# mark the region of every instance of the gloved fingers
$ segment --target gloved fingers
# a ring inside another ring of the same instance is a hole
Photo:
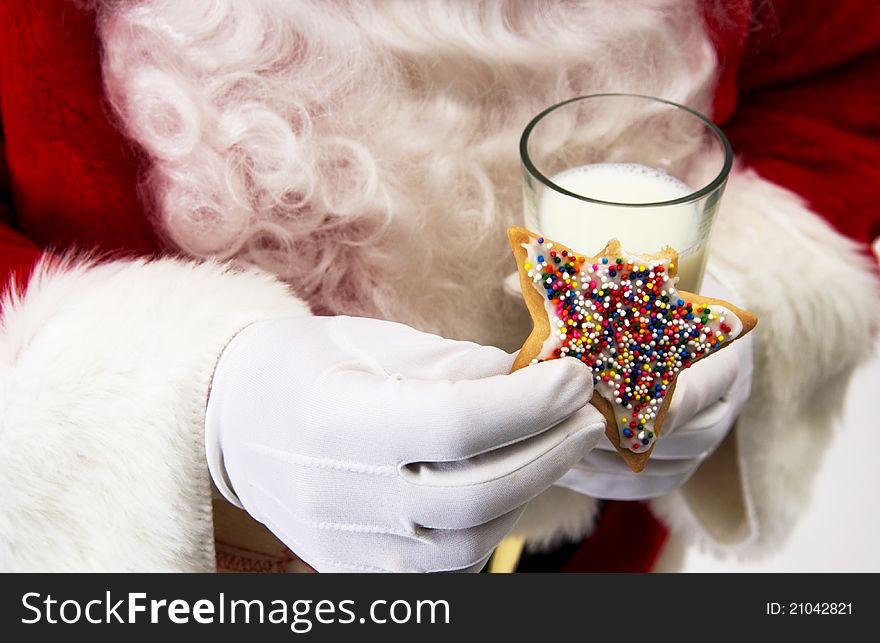
[[[525,504],[490,521],[472,528],[456,530],[421,529],[419,538],[426,551],[421,557],[424,562],[424,571],[435,572],[453,572],[466,573],[479,572],[485,565],[497,545],[511,530],[525,508]]]
[[[699,361],[679,375],[667,415],[664,421],[664,430],[660,438],[668,437],[680,427],[685,425],[697,414],[727,395],[739,376],[740,358],[736,351],[726,348],[709,358]]]
[[[405,532],[410,531],[412,523],[407,517],[404,507],[410,501],[411,489],[402,481],[396,465],[376,465],[350,461],[341,458],[308,456],[272,448],[261,444],[244,443],[237,451],[235,460],[231,463],[230,474],[237,480],[236,491],[249,512],[258,520],[265,513],[263,509],[267,498],[275,499],[273,506],[282,508],[296,523],[308,519],[346,524],[369,530]]]
[[[479,571],[488,559],[500,540],[508,533],[519,517],[524,506],[475,528],[459,530],[437,530],[414,526],[411,532],[392,529],[367,528],[349,523],[318,521],[305,521],[287,510],[287,505],[269,493],[263,500],[275,504],[264,513],[273,517],[265,521],[266,526],[288,546],[294,553],[320,572],[416,572]]]
[[[711,453],[730,428],[735,420],[732,404],[726,400],[721,400],[694,417],[687,425],[678,429],[671,435],[666,435],[664,431],[655,445],[651,455],[651,460],[688,459],[702,457]],[[626,467],[613,444],[608,439],[599,441],[594,451],[607,453],[615,456]]]
[[[480,560],[473,564],[464,568],[453,570],[456,573],[477,573],[481,572],[488,562],[494,552],[494,550]]]
[[[341,369],[325,378],[321,385],[340,392],[340,402],[333,405],[333,420],[342,426],[359,427],[353,437],[363,436],[370,441],[368,449],[385,449],[384,460],[389,462],[456,461],[513,443],[546,430],[586,405],[592,393],[592,376],[588,367],[573,359],[560,359],[531,366],[512,373],[473,380],[439,381],[401,377],[388,377],[362,371]]]
[[[412,492],[406,496],[411,498],[407,512],[413,523],[436,529],[465,529],[486,523],[523,505],[551,485],[597,443],[604,433],[604,418],[591,406],[587,406],[538,436],[464,460],[450,463],[411,463],[401,469],[401,475],[411,486]]]
[[[682,426],[677,429],[676,432],[669,436],[665,441],[679,441],[686,440],[691,434],[709,430],[718,423],[723,421],[726,417],[731,414],[732,406],[725,398],[721,398],[713,404],[703,409]]]
[[[585,455],[575,466],[581,471],[588,471],[599,474],[618,476],[628,478],[636,477],[643,478],[661,477],[677,475],[696,467],[699,463],[691,459],[668,459],[654,458],[654,453],[643,471],[637,474],[630,470],[618,453],[597,450],[593,450]]]
[[[385,533],[379,529],[358,529],[350,525],[308,520],[288,510],[288,504],[271,492],[261,488],[259,499],[262,510],[259,515],[250,514],[261,522],[293,552],[301,559],[317,571],[323,573],[377,572],[382,573],[401,571],[387,566],[381,555],[389,542],[409,539]]]
[[[730,405],[723,399],[701,411],[686,424],[671,434],[667,433],[667,425],[665,421],[658,440],[652,453],[652,457],[656,457],[659,444],[673,440],[683,441],[689,438],[692,431],[711,428],[706,424],[716,419],[722,419],[724,414],[729,412]],[[617,448],[607,439],[598,443],[595,449],[611,453],[617,453]]]
[[[515,357],[496,347],[480,345],[472,342],[451,340],[433,334],[422,332],[403,324],[367,318],[340,316],[331,320],[328,330],[331,339],[349,355],[391,376],[399,375],[429,380],[452,379],[477,379],[509,372]]]
[[[698,463],[693,462],[691,467],[683,466],[676,472],[660,476],[645,476],[645,471],[653,466],[652,460],[641,474],[635,474],[628,469],[615,473],[603,473],[579,463],[556,483],[558,485],[592,497],[613,500],[643,500],[661,496],[673,491],[686,482],[697,469]]]
[[[720,443],[736,421],[735,406],[726,400],[722,400],[695,416],[686,426],[679,429],[669,437],[657,441],[651,459],[665,460],[674,459],[702,459],[711,454]]]
[[[299,526],[296,533],[314,523],[320,523],[332,531],[355,530],[379,534],[416,537],[420,527],[448,530],[479,526],[536,495],[563,473],[567,464],[558,465],[558,472],[536,482],[527,464],[542,468],[544,459],[569,430],[561,425],[558,436],[540,435],[540,442],[510,445],[502,454],[478,456],[471,462],[432,466],[406,467],[366,465],[334,459],[307,457],[247,442],[237,453],[231,472],[238,474],[243,471],[259,472],[257,476],[237,475],[237,492],[250,513],[258,520],[284,512],[284,524]],[[592,436],[596,440],[602,429],[602,418],[594,410],[582,421],[597,423]],[[504,488],[491,484],[499,478],[511,476],[528,489],[524,492],[511,483]],[[498,497],[506,493],[519,494],[520,501]],[[579,449],[566,458],[570,463],[584,452]],[[583,438],[574,436],[569,438],[572,445]]]
[[[683,459],[705,457],[715,449],[730,429],[749,394],[751,381],[750,376],[751,367],[747,360],[740,359],[739,375],[723,396],[694,414],[685,422],[670,432],[666,430],[675,419],[668,416],[652,454],[652,459]],[[673,405],[677,404],[678,395],[686,396],[688,378],[676,388]],[[603,440],[597,445],[596,449],[613,453],[617,451],[609,440]]]

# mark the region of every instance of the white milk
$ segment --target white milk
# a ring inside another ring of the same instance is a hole
[[[535,226],[535,231],[585,254],[596,254],[612,237],[620,240],[624,250],[634,253],[653,253],[668,244],[679,252],[679,288],[690,291],[698,290],[705,262],[706,240],[700,238],[700,211],[695,203],[672,206],[631,208],[587,202],[561,194],[546,187],[539,198],[536,213],[528,211],[535,206],[526,202],[526,225]],[[599,200],[633,204],[669,201],[691,194],[693,190],[681,181],[661,170],[634,163],[599,163],[572,168],[551,178],[553,183],[574,193]]]

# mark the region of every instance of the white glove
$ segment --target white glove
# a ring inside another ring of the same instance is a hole
[[[752,376],[752,338],[750,334],[710,357],[698,362],[679,376],[668,414],[647,466],[640,474],[633,474],[607,439],[603,440],[556,484],[593,497],[608,499],[629,500],[646,499],[666,494],[680,487],[693,475],[700,465],[720,444],[735,422],[750,393]],[[706,295],[730,301],[740,299],[708,272],[705,277],[702,292]]]
[[[588,402],[593,390],[590,370],[575,360],[557,360],[508,373],[514,357],[496,348],[448,340],[393,323],[347,316],[278,319],[252,324],[237,335],[225,350],[216,368],[206,416],[206,452],[213,481],[228,500],[244,508],[317,571],[478,571],[520,515],[525,503],[555,482],[604,436],[604,419]]]

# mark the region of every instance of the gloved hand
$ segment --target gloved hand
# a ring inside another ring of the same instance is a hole
[[[603,437],[605,420],[588,402],[592,392],[591,372],[582,363],[567,359],[532,366],[508,375],[514,357],[496,348],[443,339],[394,323],[350,317],[285,318],[253,324],[239,333],[226,348],[216,368],[206,416],[207,457],[213,480],[225,497],[265,524],[295,553],[319,571],[478,571],[518,518],[526,502],[551,485]]]
[[[635,474],[626,465],[608,440],[604,439],[566,474],[557,484],[596,498],[627,500],[646,499],[666,494],[680,487],[693,475],[700,465],[720,444],[735,422],[751,390],[752,368],[752,335],[749,334],[718,353],[698,362],[679,376],[669,411],[649,462],[641,473]],[[707,272],[701,292],[707,295],[733,302],[740,299],[711,274]]]

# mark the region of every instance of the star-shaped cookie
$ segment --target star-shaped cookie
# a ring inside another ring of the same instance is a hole
[[[533,329],[518,355],[512,370],[550,359],[572,357],[582,361],[593,370],[594,392],[591,402],[606,418],[606,435],[634,473],[644,470],[667,413],[679,373],[694,363],[722,349],[752,330],[758,321],[754,315],[724,301],[677,290],[679,254],[668,246],[656,254],[638,255],[625,252],[617,240],[612,240],[595,256],[583,255],[523,228],[511,227],[507,234],[517,262],[524,299],[533,319]]]

